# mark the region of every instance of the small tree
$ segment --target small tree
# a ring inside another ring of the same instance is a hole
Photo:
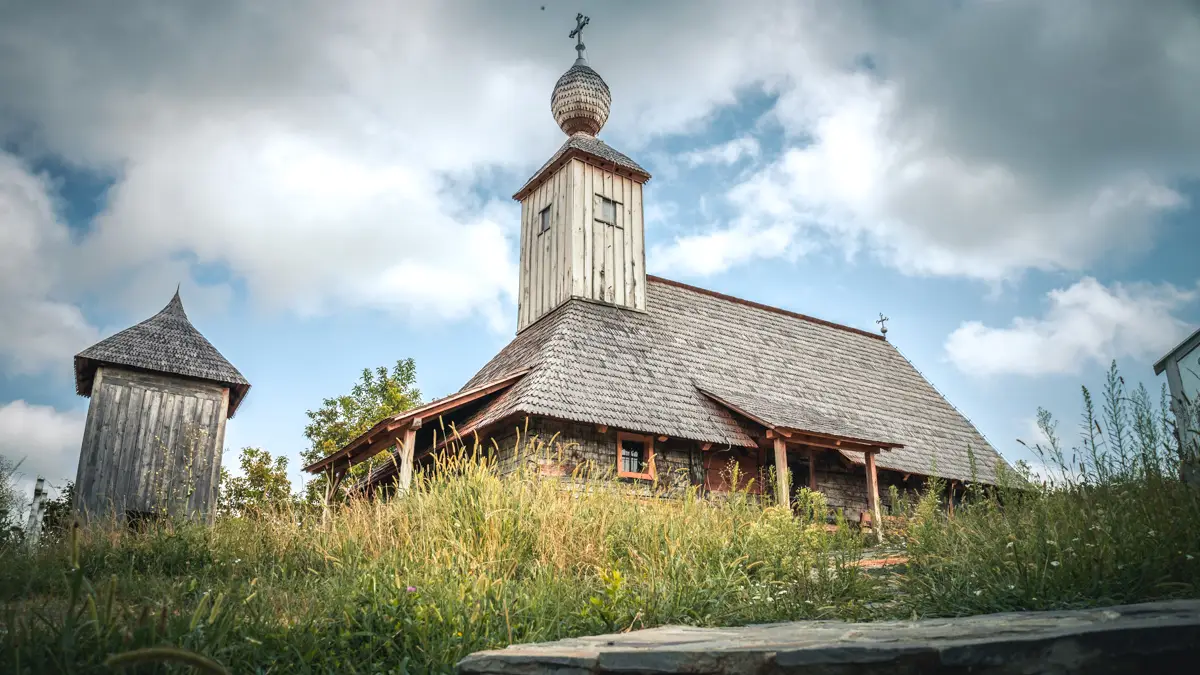
[[[231,476],[223,467],[221,471],[221,489],[218,508],[224,513],[246,516],[287,505],[294,500],[290,481],[287,476],[287,458],[283,456],[272,458],[269,452],[259,448],[247,447],[242,449],[240,459],[242,476]]]
[[[359,382],[354,385],[350,394],[325,399],[319,409],[306,411],[310,422],[304,430],[311,445],[300,454],[307,465],[343,447],[382,419],[420,405],[421,395],[415,384],[415,361],[409,358],[397,361],[390,372],[386,366],[363,370]],[[308,482],[305,491],[306,499],[309,503],[318,504],[324,499],[327,476],[321,475]],[[348,481],[364,477],[371,463],[364,463],[354,467],[347,477]]]

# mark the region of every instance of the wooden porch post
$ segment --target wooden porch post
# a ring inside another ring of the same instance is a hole
[[[400,451],[400,463],[397,489],[399,493],[404,493],[408,491],[412,483],[416,428],[410,426],[405,432]]]
[[[777,479],[777,484],[776,488],[777,496],[777,503],[781,506],[790,509],[790,501],[789,494],[790,482],[788,472],[785,440],[781,437],[777,436],[774,440],[774,451]]]
[[[814,492],[817,490],[815,466],[816,450],[810,447],[808,451],[809,465],[809,479],[808,484],[810,491]]]
[[[878,541],[882,544],[882,522],[875,456],[876,452],[866,452],[865,460],[867,480],[868,498],[873,527]]]

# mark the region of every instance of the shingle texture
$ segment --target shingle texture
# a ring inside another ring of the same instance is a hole
[[[179,375],[216,382],[231,387],[228,414],[231,418],[250,387],[249,381],[190,323],[177,292],[165,308],[152,317],[105,339],[79,353],[74,360],[77,392],[84,396],[90,396],[96,368],[105,365],[126,366],[155,372]]]
[[[649,173],[643,168],[627,156],[614,149],[603,141],[593,136],[583,133],[576,133],[569,137],[556,153],[536,172],[516,194],[521,194],[538,181],[546,171],[558,163],[561,158],[569,152],[573,150],[585,153],[605,161],[610,162],[624,169],[649,177]]]
[[[473,417],[470,427],[482,426],[515,414],[539,415],[723,445],[754,447],[764,428],[706,396],[704,390],[771,425],[905,446],[878,454],[878,465],[891,470],[965,480],[973,478],[968,447],[975,457],[975,479],[994,483],[999,455],[967,419],[950,404],[892,344],[874,335],[729,298],[650,276],[646,312],[637,312],[576,299],[570,300],[518,335],[464,387],[471,388],[524,368],[534,369]],[[848,459],[861,461],[861,453],[845,452]]]

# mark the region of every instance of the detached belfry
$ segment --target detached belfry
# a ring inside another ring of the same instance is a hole
[[[84,433],[75,484],[75,509],[83,518],[112,517],[132,519],[162,516],[182,517],[212,522],[219,480],[226,419],[232,417],[251,385],[189,321],[177,292],[161,312],[84,350],[74,360],[77,394],[91,397]]]

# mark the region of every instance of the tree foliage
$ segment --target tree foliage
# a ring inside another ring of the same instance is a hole
[[[288,459],[283,456],[273,458],[268,451],[259,448],[247,447],[242,449],[240,457],[241,476],[232,476],[222,467],[219,507],[223,513],[247,516],[288,505],[294,500],[287,472]]]
[[[363,370],[360,379],[348,394],[324,399],[320,408],[306,412],[310,422],[305,428],[305,435],[311,445],[300,454],[307,465],[341,448],[385,417],[413,408],[421,404],[421,395],[415,384],[416,373],[414,360],[409,358],[397,361],[390,371],[386,366]],[[306,494],[308,501],[315,502],[323,499],[327,477],[321,476],[307,483]],[[368,462],[354,468],[348,476],[349,481],[362,476],[368,469]]]

